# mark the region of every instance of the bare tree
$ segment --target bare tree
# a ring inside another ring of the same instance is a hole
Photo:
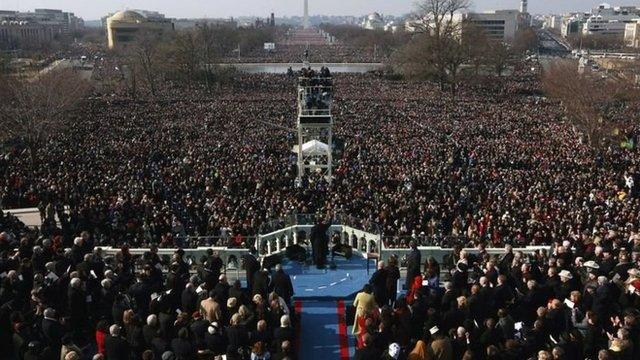
[[[402,53],[399,59],[405,73],[412,76],[416,74],[428,75],[438,81],[442,90],[449,84],[454,96],[456,92],[458,76],[458,70],[468,54],[460,44],[463,23],[455,17],[456,13],[468,7],[469,0],[422,0],[417,5],[417,15],[422,21],[415,36]]]
[[[583,73],[579,73],[577,62],[573,61],[558,61],[544,72],[543,81],[544,88],[550,96],[560,101],[565,109],[568,118],[576,130],[583,135],[589,145],[594,148],[600,148],[609,144],[614,138],[615,131],[619,126],[619,122],[615,115],[615,106],[624,106],[625,99],[631,99],[630,95],[638,93],[630,85],[622,82],[600,77],[587,71]]]
[[[471,22],[466,22],[463,28],[462,37],[462,45],[466,48],[469,61],[473,67],[475,75],[479,75],[480,67],[485,64],[490,52],[489,49],[490,45],[490,41],[483,30],[479,27]]]
[[[495,72],[497,76],[501,76],[507,67],[511,54],[510,48],[504,42],[500,41],[491,41],[488,46],[486,58],[487,62],[487,65],[491,67]]]
[[[468,8],[470,4],[470,0],[420,0],[417,4],[417,13],[424,21],[422,31],[429,33],[437,39],[459,30],[459,23],[454,22],[454,17],[455,13]]]
[[[162,74],[163,57],[162,56],[160,36],[157,32],[147,31],[139,34],[134,48],[133,49],[133,55],[137,62],[138,68],[148,87],[149,91],[154,98],[157,98],[158,94],[158,83]]]
[[[16,139],[22,141],[29,150],[33,161],[37,147],[43,143],[48,137],[58,132],[64,125],[65,116],[81,101],[90,87],[88,82],[82,79],[78,73],[70,69],[52,71],[34,78],[3,78],[0,88],[0,128],[1,140]]]

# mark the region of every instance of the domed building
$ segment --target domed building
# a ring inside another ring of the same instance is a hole
[[[109,49],[125,48],[135,41],[138,36],[144,32],[150,32],[161,35],[166,32],[174,30],[174,25],[171,20],[159,17],[148,18],[138,12],[130,10],[118,12],[107,18],[107,25],[108,45]]]
[[[384,21],[383,16],[376,12],[370,14],[364,19],[362,23],[362,27],[365,29],[372,30],[376,30],[383,29],[385,24]]]

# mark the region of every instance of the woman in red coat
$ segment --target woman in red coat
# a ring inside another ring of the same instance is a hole
[[[103,355],[105,355],[105,339],[108,333],[108,329],[109,323],[105,320],[101,320],[97,325],[96,327],[95,338],[97,346],[98,352],[99,353]]]
[[[419,275],[415,276],[412,283],[410,288],[407,293],[406,300],[407,304],[410,305],[414,302],[415,295],[422,286],[422,277],[419,273]]]

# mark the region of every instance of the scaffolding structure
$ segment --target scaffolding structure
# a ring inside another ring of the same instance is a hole
[[[322,175],[329,184],[332,180],[333,118],[331,113],[333,97],[332,79],[328,77],[317,77],[299,77],[297,97],[298,107],[297,136],[298,134],[297,159],[298,174],[297,181],[301,185],[303,177],[315,174]]]

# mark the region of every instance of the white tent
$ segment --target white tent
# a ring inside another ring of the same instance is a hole
[[[302,145],[302,150],[303,156],[307,156],[324,155],[329,151],[328,145],[324,143],[317,140],[313,140],[308,142],[307,142]],[[295,145],[292,151],[298,154],[298,145]]]

